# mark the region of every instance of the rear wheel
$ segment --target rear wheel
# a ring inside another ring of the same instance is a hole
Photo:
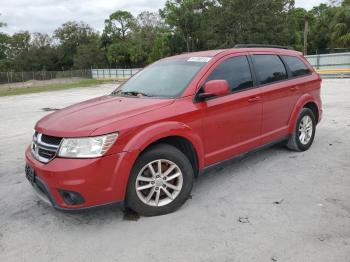
[[[149,216],[166,214],[174,211],[182,205],[189,197],[193,183],[193,169],[191,164],[187,157],[177,148],[167,144],[160,144],[152,147],[143,153],[136,162],[131,172],[128,184],[126,201],[127,206],[141,215]]]
[[[313,142],[315,134],[316,128],[316,122],[314,114],[309,108],[303,108],[298,118],[295,129],[293,134],[289,139],[287,146],[290,149],[296,151],[304,151],[308,150],[311,146]]]

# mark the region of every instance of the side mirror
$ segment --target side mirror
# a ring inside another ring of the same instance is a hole
[[[223,96],[229,94],[229,85],[227,81],[225,80],[212,80],[210,81],[209,81],[204,85],[203,92],[198,94],[198,98],[201,100],[204,100],[211,97],[219,96]]]

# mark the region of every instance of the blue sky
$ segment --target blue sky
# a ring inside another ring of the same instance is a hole
[[[156,11],[164,6],[165,0],[78,0],[0,0],[0,12],[2,15],[0,21],[6,22],[8,26],[0,30],[10,34],[22,30],[28,30],[31,32],[38,32],[51,33],[64,22],[73,20],[83,21],[87,23],[98,30],[102,30],[104,21],[114,10],[121,9],[127,10],[136,15],[142,11],[146,10],[151,11]],[[296,0],[296,6],[308,9],[323,2],[327,2],[327,0]]]

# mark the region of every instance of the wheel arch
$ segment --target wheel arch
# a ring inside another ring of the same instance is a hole
[[[317,104],[314,102],[312,101],[307,103],[302,107],[305,108],[309,108],[314,114],[316,122],[317,124],[319,121],[319,110]]]
[[[199,172],[198,159],[198,155],[192,143],[187,139],[181,136],[167,136],[155,141],[147,146],[141,153],[154,146],[154,145],[161,144],[168,144],[173,146],[180,150],[189,160],[191,163],[195,176],[197,176]]]
[[[314,100],[312,96],[309,94],[304,94],[304,95],[300,97],[293,109],[288,125],[289,126],[288,131],[289,135],[293,133],[295,128],[296,122],[300,113],[303,108],[308,108],[313,111],[315,115],[316,121],[317,124],[319,120],[319,108],[317,104]]]
[[[189,159],[193,167],[196,175],[201,168],[202,170],[204,164],[203,157],[204,154],[203,149],[203,145],[200,136],[192,129],[189,126],[182,123],[174,122],[162,122],[144,129],[140,132],[135,135],[128,143],[125,148],[125,151],[131,152],[132,151],[139,151],[135,160],[136,161],[140,154],[152,146],[159,143],[164,143],[169,144],[177,148],[186,155]]]

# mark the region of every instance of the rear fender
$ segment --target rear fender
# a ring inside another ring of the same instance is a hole
[[[296,122],[301,111],[304,106],[305,105],[310,102],[313,102],[317,104],[314,100],[312,96],[309,94],[305,94],[301,96],[295,105],[290,118],[288,125],[288,134],[292,134],[294,132],[295,128]]]

